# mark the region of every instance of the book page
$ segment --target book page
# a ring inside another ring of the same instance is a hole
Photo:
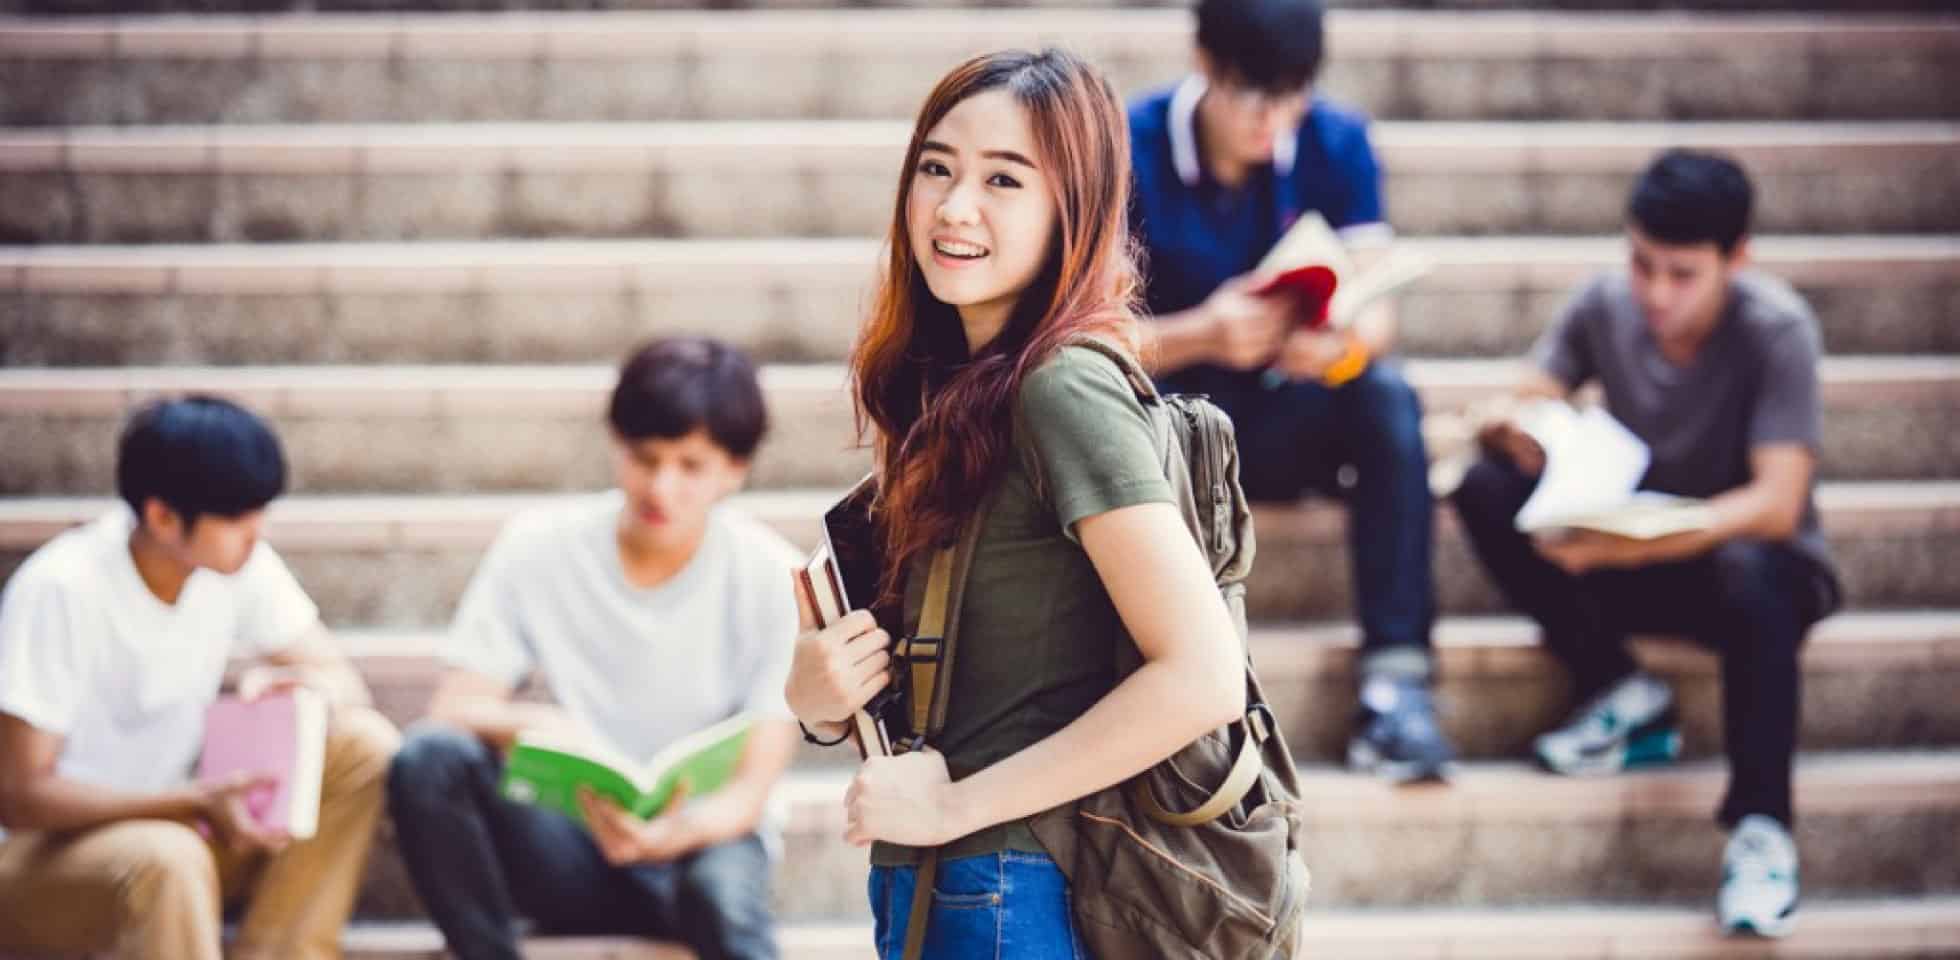
[[[633,812],[644,818],[658,814],[667,806],[677,787],[685,780],[691,796],[700,796],[721,789],[732,777],[739,763],[753,725],[753,718],[746,714],[740,714],[688,736],[663,749],[647,766],[649,786]]]
[[[293,691],[295,707],[296,751],[287,814],[288,834],[296,839],[310,839],[317,831],[330,713],[330,708],[324,696],[310,689],[300,688]]]
[[[1329,267],[1340,281],[1345,282],[1353,269],[1353,263],[1345,246],[1320,213],[1308,212],[1297,219],[1294,223],[1259,263],[1254,272],[1261,275],[1271,275],[1302,267],[1319,265]]]
[[[1536,488],[1515,517],[1516,530],[1532,532],[1566,526],[1572,518],[1596,514],[1626,503],[1648,468],[1651,454],[1645,443],[1600,407],[1591,407],[1581,413],[1562,401],[1546,400],[1527,405],[1518,412],[1518,423],[1544,450],[1546,463]]]
[[[1561,525],[1566,528],[1591,530],[1637,540],[1651,540],[1682,533],[1708,529],[1714,522],[1713,511],[1704,500],[1682,497],[1651,491],[1638,491],[1619,506],[1597,513],[1567,518]]]

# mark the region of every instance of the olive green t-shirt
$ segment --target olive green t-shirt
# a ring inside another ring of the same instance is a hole
[[[1067,347],[1024,379],[1017,399],[1013,429],[1018,456],[1006,465],[977,540],[962,603],[945,727],[937,744],[956,782],[1046,738],[1078,718],[1112,689],[1115,645],[1131,641],[1087,554],[1074,537],[1077,521],[1137,503],[1173,502],[1141,403],[1113,361],[1087,348]],[[948,858],[1009,850],[1045,852],[1024,822],[1013,821],[961,838],[945,850]],[[927,560],[921,558],[907,574],[906,623],[915,625],[923,597]],[[871,851],[874,865],[914,863],[917,850],[879,843]]]

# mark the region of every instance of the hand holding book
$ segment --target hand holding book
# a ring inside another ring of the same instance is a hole
[[[683,810],[691,794],[691,784],[683,779],[675,788],[664,807],[649,820],[636,817],[613,799],[598,793],[588,786],[578,787],[577,800],[585,821],[603,855],[613,866],[674,861],[701,847],[697,833],[688,826]]]
[[[1330,386],[1338,386],[1359,376],[1372,360],[1366,343],[1353,330],[1357,318],[1375,303],[1427,274],[1433,266],[1427,258],[1406,250],[1392,249],[1381,256],[1358,262],[1319,213],[1308,213],[1295,222],[1254,271],[1256,292],[1266,296],[1287,298],[1294,306],[1299,331],[1327,332],[1327,337],[1296,337],[1281,361],[1266,375],[1267,386],[1273,387],[1305,372]],[[1326,359],[1310,355],[1333,351],[1338,346],[1338,355]]]

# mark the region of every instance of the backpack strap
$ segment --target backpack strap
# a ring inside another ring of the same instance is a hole
[[[1263,703],[1252,703],[1245,717],[1231,725],[1243,728],[1237,755],[1225,782],[1200,806],[1189,812],[1177,813],[1164,808],[1151,792],[1143,777],[1133,780],[1134,796],[1144,812],[1153,819],[1170,826],[1195,827],[1216,819],[1237,806],[1257,783],[1263,766],[1263,748],[1276,726],[1268,708]],[[1109,359],[1121,370],[1142,403],[1146,405],[1163,403],[1163,399],[1153,382],[1131,353],[1100,337],[1086,335],[1071,339],[1065,344],[1093,350]],[[1162,434],[1169,426],[1159,418],[1156,424],[1158,451],[1162,456],[1170,439]]]
[[[1161,397],[1152,380],[1133,354],[1098,336],[1084,335],[1067,340],[1063,346],[1077,346],[1092,350],[1111,360],[1122,372],[1141,402],[1147,405],[1159,402]]]
[[[1254,704],[1242,721],[1235,721],[1234,726],[1243,725],[1245,731],[1234,763],[1224,783],[1200,807],[1185,813],[1175,813],[1163,807],[1150,789],[1145,777],[1133,780],[1133,796],[1145,813],[1158,822],[1177,827],[1196,827],[1217,819],[1237,806],[1257,783],[1263,767],[1263,746],[1273,733],[1272,716],[1264,704]]]
[[[984,500],[981,509],[968,520],[955,547],[937,549],[931,559],[915,638],[906,642],[911,673],[914,749],[929,745],[945,728],[960,613],[963,604],[965,584],[977,544],[980,528],[992,505],[991,495]],[[921,960],[941,847],[926,848],[917,867],[902,960]],[[920,696],[920,691],[930,691],[929,698]]]

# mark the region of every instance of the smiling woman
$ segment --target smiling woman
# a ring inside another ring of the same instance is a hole
[[[898,187],[887,262],[851,363],[860,422],[877,454],[875,520],[884,545],[883,593],[913,626],[922,616],[928,558],[971,525],[974,537],[956,622],[959,652],[946,668],[943,728],[926,731],[931,749],[867,760],[846,795],[848,840],[873,846],[870,891],[881,957],[1077,959],[1088,954],[1071,909],[1071,884],[1029,822],[1134,776],[1245,711],[1243,671],[1236,629],[1205,561],[1175,507],[1146,412],[1115,359],[1075,342],[1093,336],[1114,351],[1135,352],[1137,278],[1127,223],[1131,156],[1123,111],[1107,81],[1072,54],[1051,50],[985,55],[954,68],[933,91],[918,116]],[[867,614],[800,635],[786,695],[805,724],[828,736],[891,680],[886,640]],[[1118,679],[1118,650],[1140,655],[1144,666]]]

